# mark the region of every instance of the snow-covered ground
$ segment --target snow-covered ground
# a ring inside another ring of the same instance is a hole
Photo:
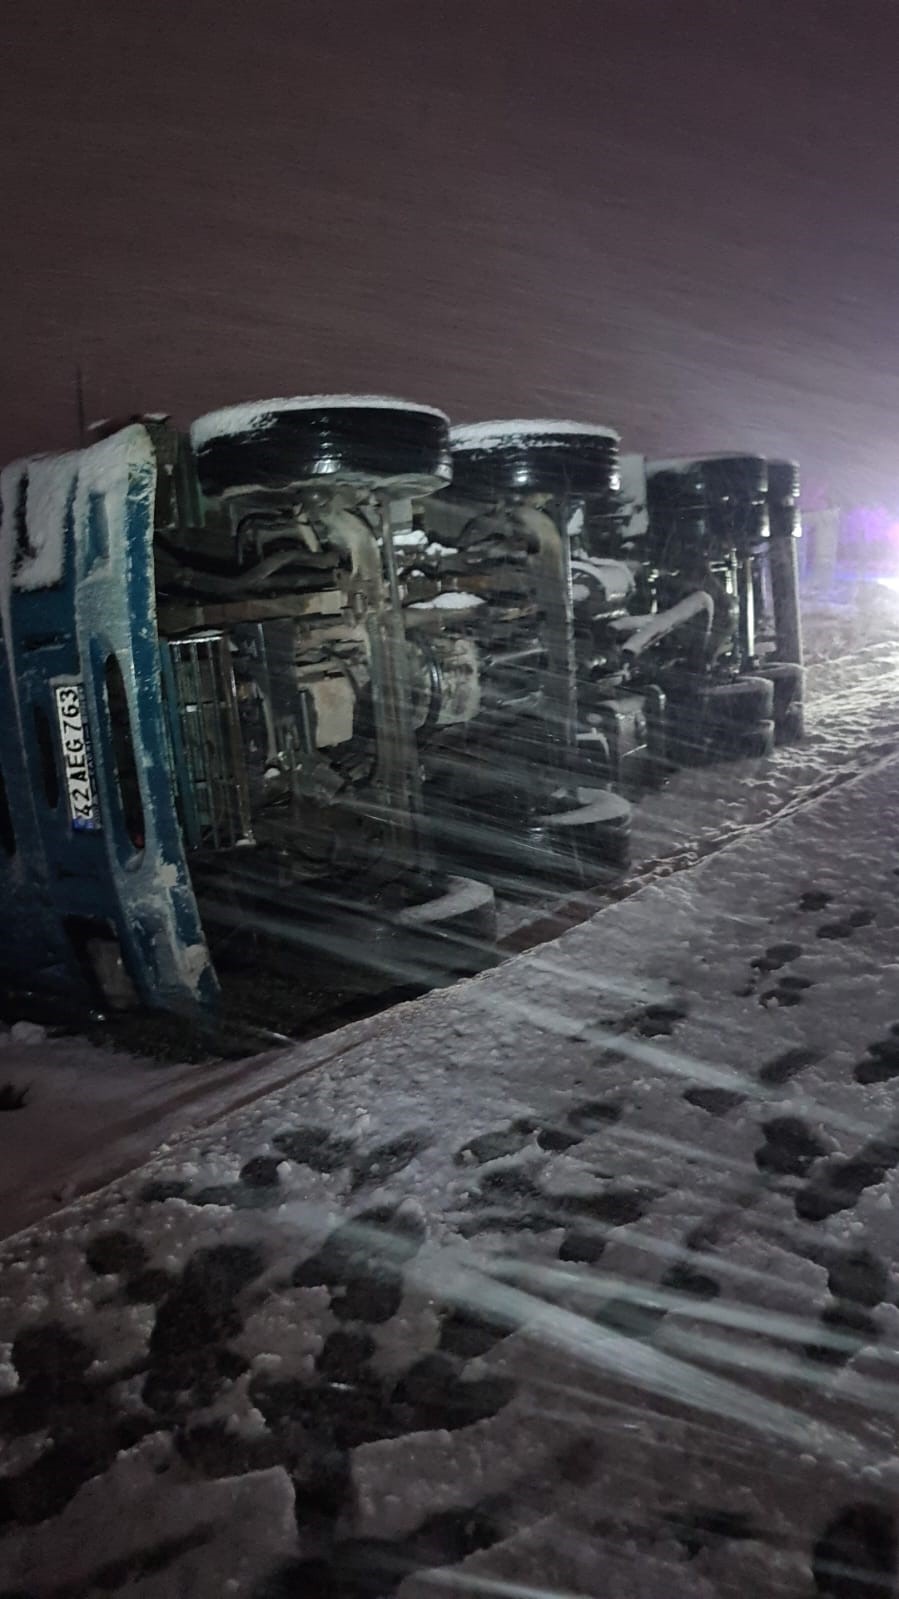
[[[0,1117],[0,1231],[4,1235],[18,1231],[73,1197],[93,1189],[140,1164],[165,1138],[173,1136],[188,1123],[205,1122],[294,1078],[297,1066],[280,1051],[251,1060],[175,1065],[130,1056],[67,1037],[48,1037],[44,1028],[31,1022],[19,1022],[8,1032],[0,1032],[0,1084],[11,1084],[14,1094],[25,1094],[23,1107]]]
[[[802,1599],[817,1592],[884,1598],[894,1592],[899,1264],[899,751],[891,719],[899,661],[894,647],[879,643],[849,662],[822,648],[811,739],[834,729],[831,761],[814,742],[797,757],[812,775],[771,809],[763,794],[731,841],[501,969],[294,1050],[276,1064],[294,1080],[205,1130],[185,1132],[139,1171],[9,1241],[0,1254],[0,1594],[144,1599],[301,1596],[578,1595],[606,1599]]]

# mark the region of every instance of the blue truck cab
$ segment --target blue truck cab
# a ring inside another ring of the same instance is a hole
[[[8,943],[2,959],[8,982],[76,1004],[96,1002],[98,994],[168,1009],[192,1011],[215,1003],[217,982],[188,869],[172,771],[172,749],[156,620],[154,533],[162,505],[173,494],[173,433],[151,422],[134,422],[111,436],[71,454],[18,461],[0,473],[0,881]]]

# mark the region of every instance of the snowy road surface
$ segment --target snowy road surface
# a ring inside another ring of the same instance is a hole
[[[819,1592],[883,1599],[894,1592],[899,1295],[899,756],[868,750],[856,775],[542,948],[482,977],[296,1050],[318,1071],[166,1150],[141,1171],[9,1242],[0,1253],[0,1594],[144,1599],[301,1596],[580,1595],[604,1599],[801,1599]]]

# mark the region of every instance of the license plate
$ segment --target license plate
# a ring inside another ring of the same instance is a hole
[[[69,683],[55,687],[57,720],[61,746],[68,804],[72,828],[77,831],[99,831],[101,827],[97,806],[92,749],[85,711],[84,691],[81,683]]]

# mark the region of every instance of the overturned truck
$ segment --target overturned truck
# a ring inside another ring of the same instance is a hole
[[[79,452],[13,464],[0,477],[0,884],[15,936],[1,957],[6,987],[54,995],[62,1004],[270,1016],[273,992],[296,990],[336,962],[419,987],[491,962],[495,943],[494,887],[596,881],[627,864],[632,800],[681,762],[759,754],[801,732],[802,672],[793,540],[798,530],[795,467],[744,456],[622,465],[613,429],[563,422],[490,423],[451,429],[441,411],[375,397],[319,396],[230,408],[199,419],[185,436],[161,417],[134,418]],[[774,620],[766,657],[756,644],[756,615]]]

